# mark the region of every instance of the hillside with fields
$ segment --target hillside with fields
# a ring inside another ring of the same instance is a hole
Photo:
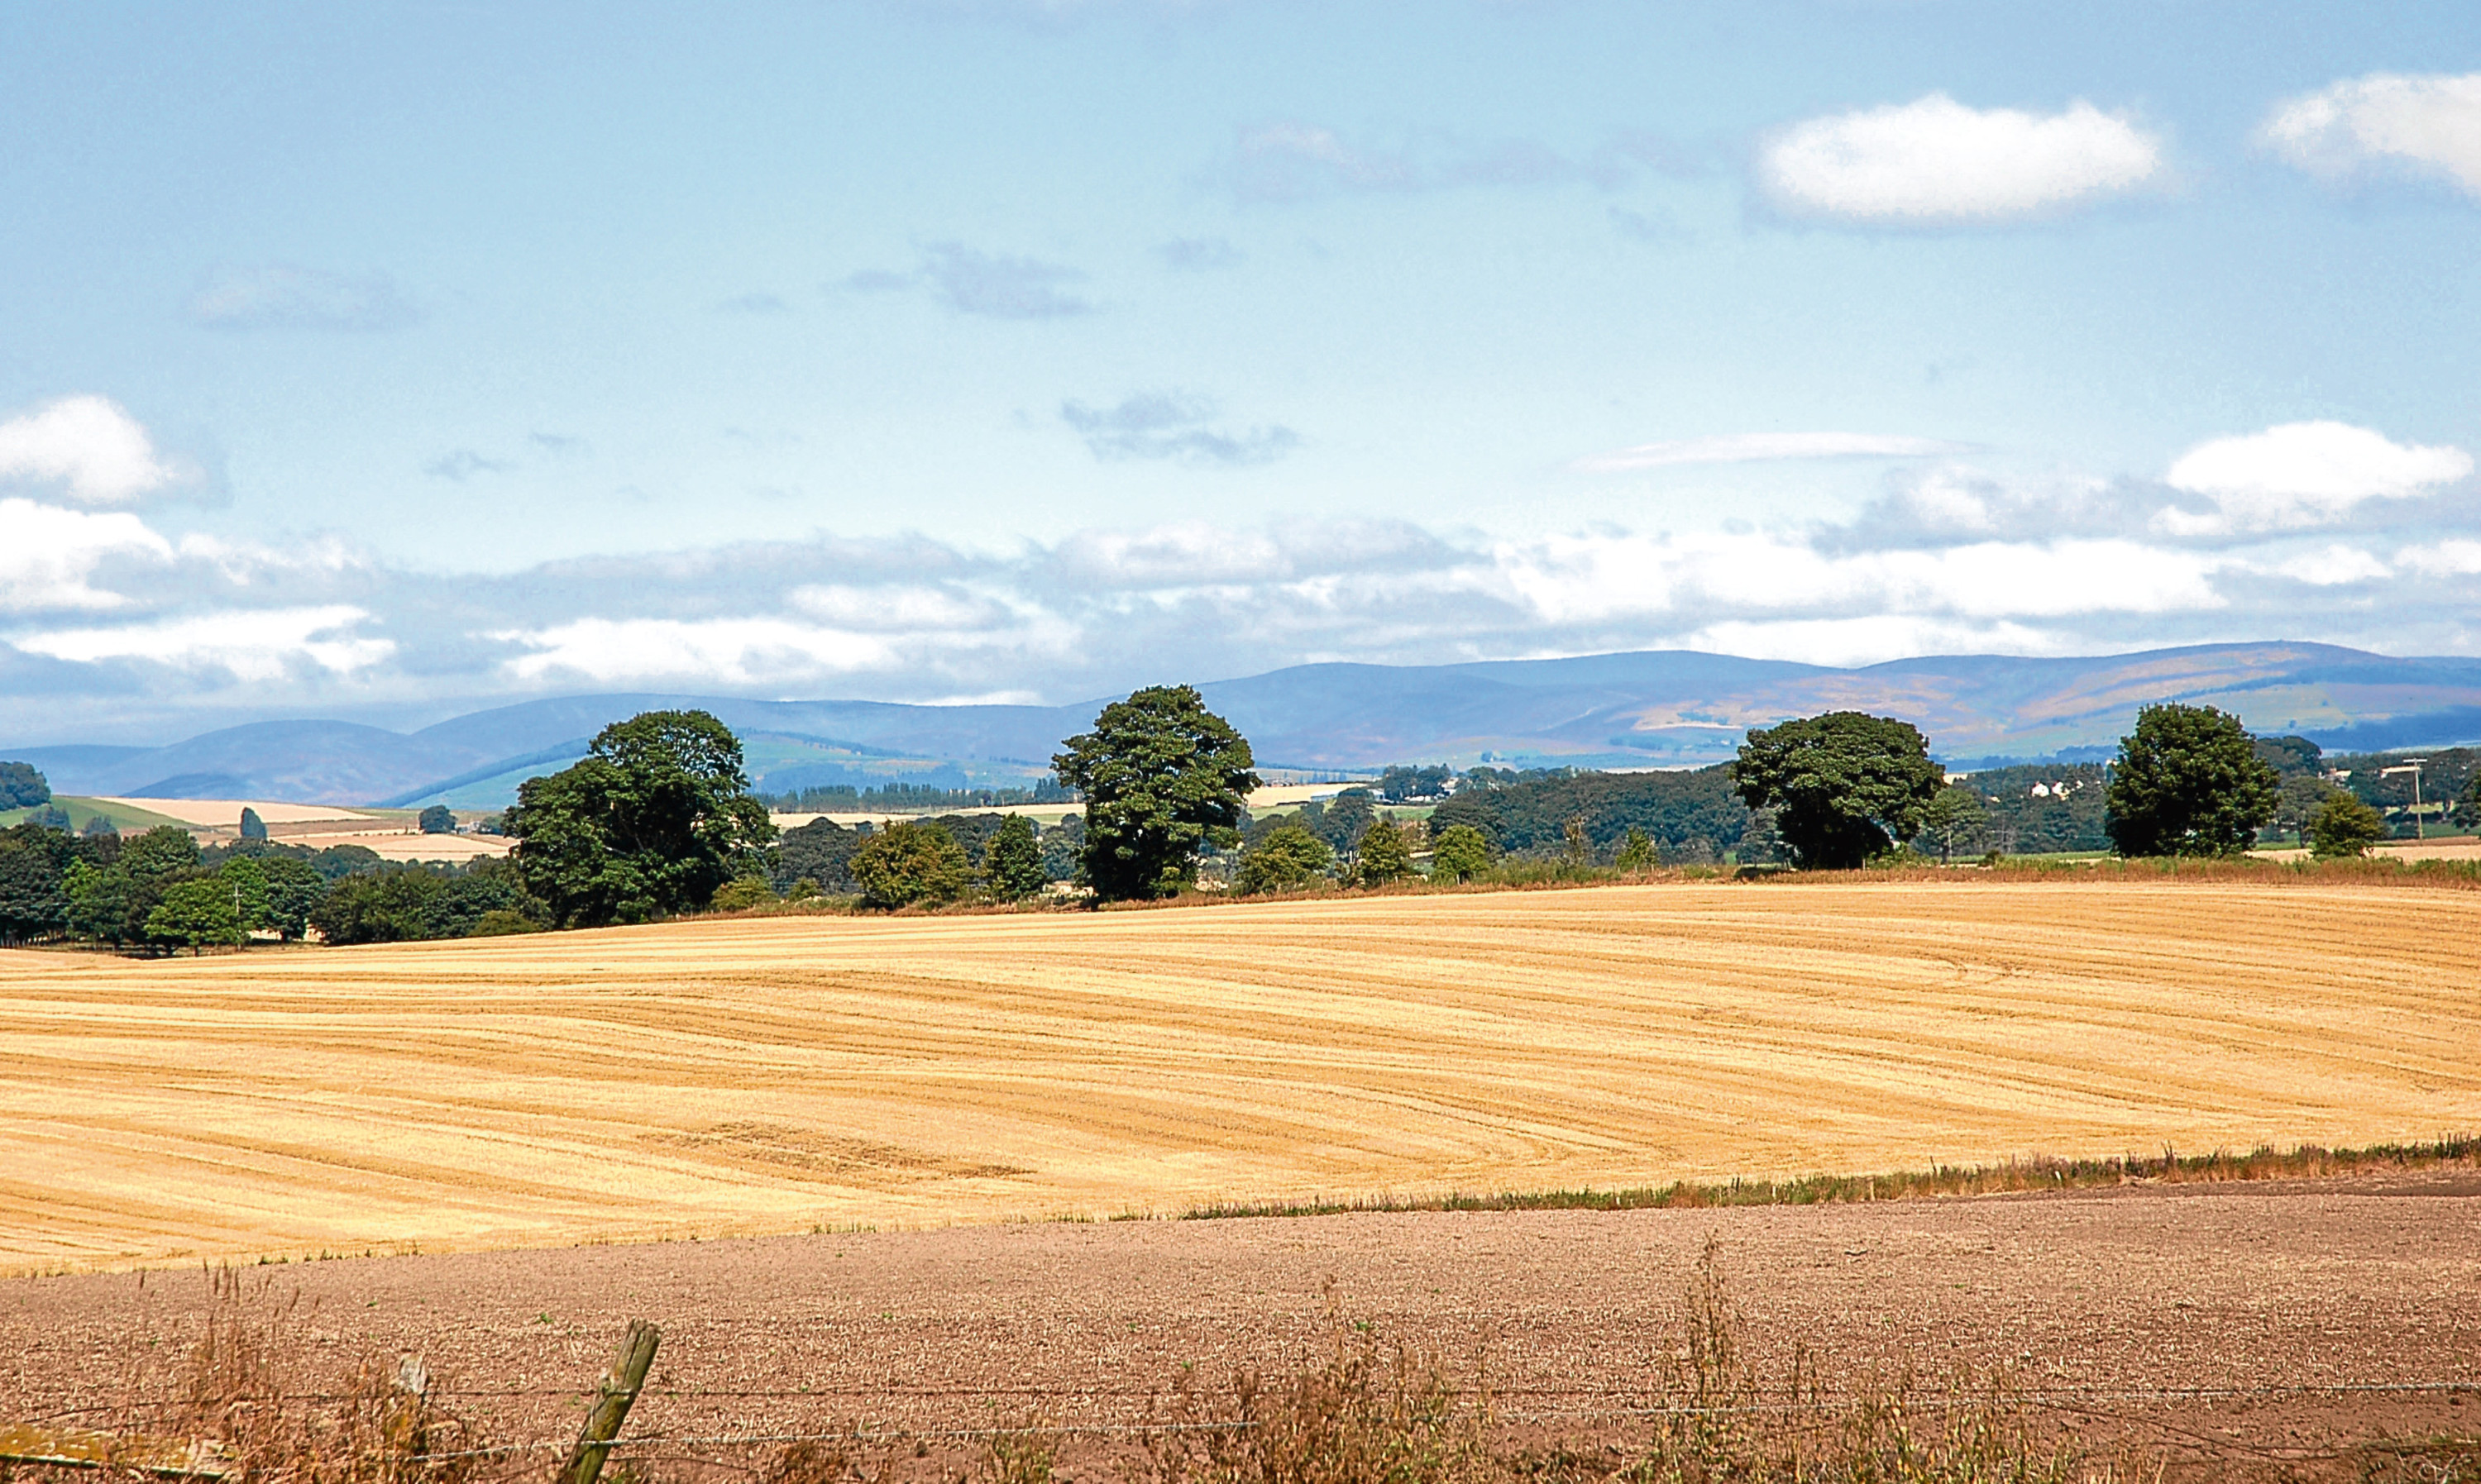
[[[2099,761],[2128,730],[2139,705],[2167,699],[2222,707],[2260,733],[2304,735],[2335,751],[2442,745],[2481,737],[2481,660],[2388,657],[2321,644],[2258,642],[2068,659],[1970,656],[1907,660],[1852,669],[1674,651],[1423,666],[1317,664],[1201,686],[1206,701],[1256,742],[1260,762],[1275,768],[1344,769],[1420,762],[1611,768],[1697,767],[1728,759],[1747,728],[1828,709],[1857,709],[1909,719],[1933,738],[1939,756],[1956,766],[1998,766],[2012,760]],[[335,721],[262,720],[156,746],[92,745],[28,732],[39,716],[13,717],[18,735],[0,736],[0,755],[33,762],[66,794],[254,799],[404,807],[439,803],[476,811],[505,806],[523,778],[573,764],[601,726],[646,710],[691,706],[716,714],[742,737],[757,788],[770,794],[847,785],[1020,789],[1044,776],[1060,741],[1089,724],[1099,704],[933,706],[635,693],[549,698],[459,715],[406,732]]]
[[[57,952],[0,951],[0,1265],[22,1270],[345,1250],[453,1249],[1181,1211],[1211,1203],[1593,1186],[2273,1144],[2356,1145],[2481,1128],[2480,894],[2416,887],[2139,880],[1711,884],[1332,899],[1101,914],[712,919],[628,929],[143,962]]]

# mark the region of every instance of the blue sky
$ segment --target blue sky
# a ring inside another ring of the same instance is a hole
[[[2481,14],[2468,5],[1831,3],[1352,5],[1148,0],[856,0],[699,13],[617,6],[13,7],[0,21],[0,743],[155,738],[248,715],[329,715],[409,721],[530,693],[655,688],[774,695],[1058,700],[1335,657],[1409,663],[1681,645],[1846,664],[1929,652],[2092,653],[2220,638],[2311,638],[2409,654],[2481,648],[2481,539],[2470,452],[2481,447]]]

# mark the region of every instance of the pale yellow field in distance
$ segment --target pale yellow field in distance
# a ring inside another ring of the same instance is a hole
[[[82,954],[0,951],[0,1271],[248,1254],[483,1247],[1180,1210],[1214,1199],[1647,1185],[1683,1177],[1864,1171],[2043,1153],[2074,1155],[2415,1139],[2481,1129],[2481,894],[2305,886],[1921,883],[1685,885],[1253,904],[1140,913],[711,921],[603,932],[143,962]]]

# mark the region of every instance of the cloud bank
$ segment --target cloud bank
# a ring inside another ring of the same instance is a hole
[[[2418,652],[2480,652],[2481,543],[2464,534],[2449,501],[2473,479],[2469,455],[2338,422],[2306,422],[2199,441],[2157,478],[2076,476],[2025,483],[1972,467],[1931,440],[1873,434],[1718,435],[1629,451],[1653,466],[1763,457],[1893,456],[1880,495],[1847,520],[1680,530],[1612,526],[1491,534],[1392,521],[1187,520],[990,551],[925,538],[806,538],[548,563],[505,576],[401,570],[334,542],[278,550],[157,531],[140,511],[79,508],[57,471],[50,496],[1,498],[0,593],[0,691],[13,731],[41,724],[52,742],[152,716],[157,735],[306,708],[405,716],[546,693],[620,688],[910,700],[994,694],[1074,701],[1170,676],[1206,679],[1332,658],[1403,664],[1676,646],[1851,664],[1928,652],[2083,653],[2282,635]],[[1163,392],[1061,413],[1105,457],[1248,459],[1263,434],[1219,428],[1203,402]]]

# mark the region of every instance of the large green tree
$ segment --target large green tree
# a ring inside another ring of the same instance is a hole
[[[1774,809],[1777,829],[1798,865],[1812,869],[1850,869],[1920,833],[1930,806],[1945,782],[1944,768],[1928,757],[1924,737],[1908,722],[1853,712],[1837,712],[1750,731],[1731,770],[1737,793],[1751,809]]]
[[[2140,708],[2133,732],[2123,740],[2106,790],[2106,831],[2116,851],[2124,856],[2208,856],[2239,854],[2249,848],[2259,829],[2274,818],[2280,802],[2278,772],[2259,755],[2239,718],[2211,707],[2166,703]]]
[[[1225,720],[1208,710],[1193,686],[1145,688],[1103,709],[1091,732],[1068,739],[1053,765],[1061,783],[1085,794],[1085,837],[1082,859],[1085,880],[1103,899],[1149,898],[1173,895],[1194,884],[1200,847],[1209,843],[1227,847],[1237,844],[1247,794],[1259,785],[1249,742]]]
[[[641,921],[704,905],[717,888],[759,864],[754,856],[776,833],[764,806],[751,796],[739,741],[725,725],[704,711],[659,711],[608,726],[592,741],[588,757],[561,773],[528,779],[505,818],[505,831],[518,842],[513,855],[526,892],[547,903],[558,924],[565,926]]]

